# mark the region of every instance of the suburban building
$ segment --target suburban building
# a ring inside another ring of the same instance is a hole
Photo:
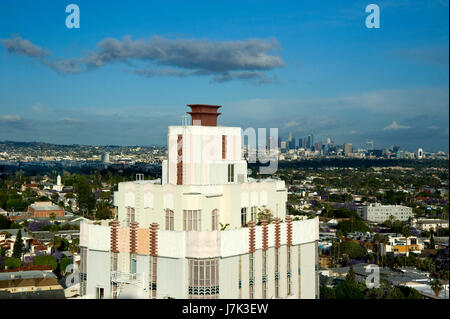
[[[389,220],[390,216],[394,216],[395,220],[406,221],[413,216],[412,208],[410,207],[398,205],[382,205],[378,203],[374,203],[366,205],[357,207],[357,212],[360,216],[362,218],[367,221],[381,223],[387,220]]]
[[[28,268],[24,267],[18,270],[0,272],[0,292],[19,293],[31,293],[48,290],[58,290],[63,292],[62,287],[58,282],[56,275],[53,273],[51,268],[47,266],[32,266],[35,268]]]
[[[318,218],[296,221],[286,214],[287,192],[284,181],[273,179],[253,179],[247,177],[247,162],[242,159],[241,148],[242,139],[240,127],[217,127],[218,105],[190,105],[193,125],[170,126],[168,134],[168,159],[162,164],[162,180],[145,180],[139,174],[136,181],[120,183],[114,195],[116,218],[111,225],[95,225],[91,223],[81,223],[80,236],[81,261],[80,266],[81,279],[80,284],[81,295],[88,298],[209,298],[319,298],[318,257],[319,222]]]
[[[25,184],[21,185],[21,191],[23,192],[28,189],[35,190],[33,191],[38,191],[39,189],[39,185],[36,183],[28,183],[30,184],[24,183]]]
[[[432,230],[435,231],[439,228],[448,228],[449,226],[449,222],[448,220],[436,219],[431,219],[419,218],[418,220],[414,219],[412,222],[412,226],[413,226],[423,231],[428,231]]]
[[[389,240],[385,247],[386,253],[392,252],[395,255],[404,255],[408,256],[410,252],[415,253],[419,255],[424,248],[424,244],[421,238],[413,236],[406,238],[404,236],[392,235],[388,235]]]
[[[51,202],[35,202],[28,207],[28,211],[27,214],[29,217],[50,217],[52,213],[57,217],[66,215],[65,214],[65,210],[57,205],[55,205]]]

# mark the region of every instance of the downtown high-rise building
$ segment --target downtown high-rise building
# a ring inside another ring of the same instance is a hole
[[[319,298],[318,256],[319,223],[317,218],[294,221],[292,217],[286,214],[287,191],[284,181],[271,178],[255,180],[247,176],[247,162],[241,159],[241,128],[217,126],[218,109],[220,105],[191,105],[192,125],[170,126],[168,132],[168,159],[162,163],[162,179],[146,180],[140,174],[135,181],[121,182],[113,196],[116,213],[114,221],[107,226],[84,222],[80,226],[81,272],[80,291],[85,298],[152,298],[203,299],[230,298],[234,299],[285,298]]]
[[[352,144],[350,143],[344,143],[343,147],[344,149],[344,154],[347,156],[351,155],[353,151]]]

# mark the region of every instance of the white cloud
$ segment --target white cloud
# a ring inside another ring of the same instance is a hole
[[[410,126],[402,125],[399,124],[395,121],[392,122],[392,123],[384,128],[382,129],[385,131],[391,130],[408,129],[410,128]]]
[[[194,75],[201,76],[213,76],[212,80],[216,82],[224,82],[234,80],[258,80],[257,83],[271,83],[277,80],[268,76],[266,72],[285,66],[282,57],[271,52],[282,49],[279,43],[275,38],[265,39],[249,39],[242,41],[216,41],[200,39],[168,39],[158,36],[154,36],[150,38],[133,40],[129,36],[122,39],[106,38],[97,43],[96,48],[80,58],[53,58],[45,59],[50,53],[29,41],[17,36],[9,39],[0,39],[0,42],[6,51],[12,54],[23,55],[33,58],[37,58],[43,64],[62,74],[76,74],[90,70],[97,69],[106,65],[121,62],[130,65],[136,62],[144,62],[148,66],[139,66],[134,70],[136,74],[150,77],[155,76],[175,76],[182,77]]]
[[[285,126],[285,128],[290,128],[299,126],[299,123],[295,121],[292,121],[288,122]]]
[[[58,119],[59,122],[74,123],[79,123],[80,121],[79,119],[67,117],[63,117]]]
[[[31,107],[34,112],[37,113],[42,113],[43,111],[43,107],[41,103],[37,103],[37,104],[32,105],[32,107]]]
[[[1,116],[0,115],[0,120],[7,122],[17,122],[22,120],[22,117],[20,115],[14,114],[6,114]]]

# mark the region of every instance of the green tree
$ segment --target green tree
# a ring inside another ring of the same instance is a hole
[[[335,289],[325,286],[327,285],[322,285],[320,288],[320,299],[336,299],[336,296]]]
[[[340,252],[340,254],[344,255],[344,254],[348,256],[349,258],[360,259],[364,257],[367,253],[367,249],[357,243],[348,241],[342,241],[344,242],[334,244],[333,247],[332,251]]]
[[[21,259],[23,251],[23,245],[21,229],[20,228],[16,236],[16,239],[14,243],[12,257],[16,258]]]
[[[20,267],[22,265],[22,261],[18,258],[12,257],[8,257],[10,258],[5,259],[4,264],[8,269],[12,269]]]
[[[8,218],[2,215],[0,215],[0,229],[9,229],[11,224],[11,222],[7,219]]]
[[[57,236],[53,236],[55,237],[51,240],[52,251],[60,250],[60,248],[64,246],[64,241],[61,237]]]
[[[438,297],[443,288],[442,283],[437,279],[433,280],[430,285],[431,287],[431,288],[435,294],[436,297]]]
[[[50,219],[52,224],[53,224],[55,219],[56,219],[56,215],[53,211],[52,213],[50,213],[49,217]]]
[[[72,264],[72,259],[67,257],[65,257],[61,259],[60,264],[60,270],[63,274],[66,273],[66,269],[68,265]]]
[[[75,186],[78,194],[77,201],[79,209],[83,211],[91,212],[95,207],[95,203],[96,203],[94,195],[92,192],[92,188],[91,186],[85,177],[78,177],[76,182],[76,186]]]
[[[34,260],[33,264],[36,265],[46,265],[50,266],[53,270],[56,270],[58,265],[58,264],[56,260],[53,256],[49,255],[39,255],[34,258]]]
[[[107,203],[101,202],[99,203],[98,203],[96,207],[96,211],[95,216],[97,220],[110,219],[111,217],[111,211]]]
[[[363,220],[357,219],[356,219],[352,217],[351,220],[345,220],[338,223],[337,228],[339,230],[341,230],[344,235],[355,231],[362,232],[371,232],[371,230],[368,226]]]
[[[346,281],[351,284],[355,285],[356,283],[356,275],[353,268],[353,265],[351,264],[348,272],[346,276]]]
[[[266,221],[270,224],[271,223],[273,219],[273,215],[271,211],[269,209],[265,208],[262,209],[258,208],[258,214],[257,219],[258,217],[258,223],[261,223],[262,220],[268,220]]]
[[[354,285],[346,281],[341,281],[336,288],[336,298],[339,299],[363,299],[364,296],[362,292]]]
[[[449,280],[449,270],[447,269],[443,269],[445,270],[441,270],[439,275],[440,279],[444,281],[444,286],[445,298],[447,297],[446,292],[447,291],[446,288],[448,284]]]
[[[435,249],[435,242],[434,238],[433,233],[431,233],[430,240],[430,249]]]

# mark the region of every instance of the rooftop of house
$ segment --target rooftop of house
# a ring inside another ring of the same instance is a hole
[[[399,269],[393,269],[385,267],[381,268],[380,266],[380,276],[381,280],[385,280],[394,285],[404,284],[409,282],[424,283],[428,282],[430,280],[429,273],[418,270],[413,267],[406,267]],[[362,263],[360,264],[354,264],[353,269],[358,280],[364,281],[366,277],[373,273],[371,270],[366,267],[370,265],[366,263]],[[329,269],[334,273],[338,274],[341,276],[345,276],[348,272],[350,268],[349,266]]]
[[[38,202],[31,204],[30,207],[35,210],[41,211],[52,210],[64,210],[60,206],[53,204],[50,202]]]
[[[56,275],[51,271],[52,269],[48,269],[48,266],[40,267],[36,267],[43,270],[25,270],[28,268],[26,267],[21,267],[17,269],[13,269],[9,271],[8,270],[0,272],[0,283],[3,281],[15,280],[26,279],[47,279],[56,278]],[[30,267],[30,269],[35,269],[35,267]],[[19,269],[26,269],[22,270],[17,271]]]

